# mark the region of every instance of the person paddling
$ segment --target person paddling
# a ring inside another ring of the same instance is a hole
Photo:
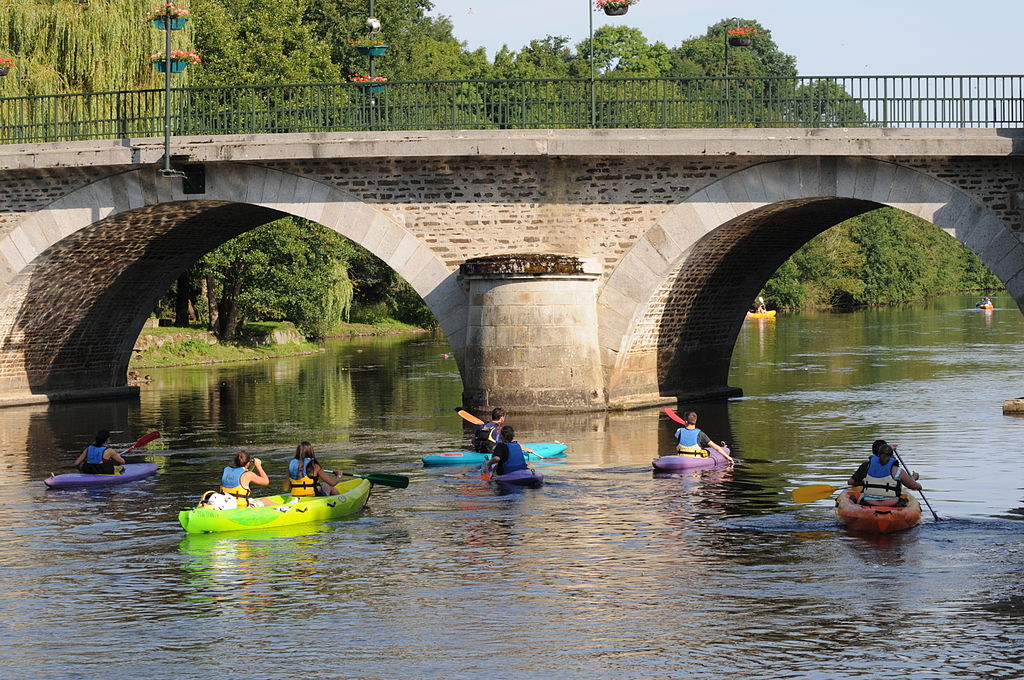
[[[295,456],[289,463],[288,482],[288,489],[293,496],[300,497],[338,495],[337,485],[341,482],[340,478],[335,476],[320,465],[316,458],[312,443],[303,440],[297,447]]]
[[[703,452],[709,447],[715,450],[731,462],[733,459],[728,450],[712,441],[708,435],[696,427],[697,415],[692,409],[683,415],[686,425],[676,430],[675,435],[677,442],[676,451],[682,455],[701,455],[708,457]]]
[[[501,440],[495,445],[492,457],[484,464],[485,476],[492,473],[500,476],[528,468],[525,449],[515,440],[515,429],[511,426],[507,425],[502,427],[500,432]]]
[[[901,503],[902,486],[915,490],[922,490],[922,485],[918,483],[919,475],[915,471],[912,475],[900,467],[898,461],[894,459],[894,448],[881,439],[873,442],[871,455],[868,460],[861,464],[848,481],[848,486],[862,486],[862,493],[859,502],[864,505],[893,507]]]
[[[261,500],[252,498],[250,484],[256,484],[266,486],[271,481],[263,469],[261,460],[243,450],[236,454],[231,465],[224,468],[221,479],[220,492],[235,497],[239,508],[269,505]],[[255,471],[249,469],[251,464]]]
[[[496,407],[492,409],[490,421],[478,426],[474,436],[474,450],[480,453],[491,453],[495,450],[495,446],[502,441],[501,429],[505,419],[506,413],[504,408]]]
[[[82,473],[111,475],[116,474],[115,464],[124,465],[125,461],[117,451],[107,445],[110,435],[107,429],[98,431],[93,444],[85,448],[75,461],[74,464]]]

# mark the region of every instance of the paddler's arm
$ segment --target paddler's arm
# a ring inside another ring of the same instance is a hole
[[[86,447],[76,459],[73,464],[73,467],[78,468],[86,459],[88,449]]]
[[[248,481],[251,483],[255,483],[264,486],[269,485],[270,481],[269,477],[264,471],[262,467],[262,461],[258,458],[253,458],[252,461],[256,471],[246,471],[243,476],[249,475]]]
[[[707,445],[731,461],[734,460],[730,454],[726,449],[719,445],[709,438]]]
[[[917,481],[919,477],[918,473],[915,472],[912,474],[901,468],[900,477],[900,481],[902,485],[913,490],[920,490],[924,487]]]
[[[108,459],[113,461],[118,464],[122,465],[126,464],[124,459],[117,451],[112,448],[108,448],[104,453],[106,454],[108,450],[109,452]]]

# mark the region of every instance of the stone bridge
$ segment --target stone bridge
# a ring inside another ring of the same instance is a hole
[[[408,281],[433,310],[459,363],[468,408],[504,404],[520,411],[613,409],[739,394],[726,383],[731,355],[747,306],[779,265],[813,236],[854,215],[883,206],[899,208],[932,222],[976,252],[1020,305],[1024,300],[1022,227],[1024,131],[995,129],[875,129],[599,130],[333,133],[174,138],[176,158],[189,164],[190,181],[161,176],[162,139],[150,139],[0,146],[0,400],[8,404],[132,394],[125,377],[132,346],[156,301],[193,261],[234,236],[284,215],[297,215],[335,230],[373,252]]]

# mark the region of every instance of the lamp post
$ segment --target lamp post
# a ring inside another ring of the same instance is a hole
[[[171,31],[182,29],[187,19],[172,13],[173,4],[168,2],[164,8],[164,13],[153,17],[154,26],[163,30],[165,39],[163,67],[164,77],[164,150],[163,167],[160,172],[163,177],[187,177],[184,172],[174,170],[171,166],[170,140],[171,136],[171,78],[172,72],[171,45]]]
[[[593,11],[591,4],[591,0],[586,0],[588,8],[589,28],[589,55],[590,77],[591,111],[591,128],[596,128],[596,79],[595,74],[594,51]]]

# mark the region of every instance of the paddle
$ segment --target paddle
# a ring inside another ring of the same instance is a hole
[[[363,479],[371,482],[371,484],[377,484],[399,488],[407,488],[409,484],[409,478],[405,476],[385,473],[372,473],[365,475],[361,475],[344,472],[335,472],[335,474]]]
[[[932,514],[935,521],[938,522],[942,521],[942,520],[933,509],[924,494],[922,490],[917,490],[921,497]],[[908,467],[904,463],[896,451],[896,447],[892,445],[893,454],[904,470],[906,470],[908,474],[912,474]]]
[[[677,414],[669,407],[665,407],[664,411],[669,418],[678,423],[683,425],[687,425],[687,421],[682,418]]]
[[[141,437],[130,447],[121,452],[122,456],[134,449],[144,446],[157,439],[162,435],[157,431],[153,431],[146,434]]]
[[[813,484],[800,487],[792,491],[792,498],[795,503],[805,503],[812,502],[826,498],[830,496],[836,491],[850,487],[837,487],[826,484]]]
[[[485,425],[484,421],[483,421],[472,414],[462,409],[456,409],[458,415],[468,422],[477,425]]]

